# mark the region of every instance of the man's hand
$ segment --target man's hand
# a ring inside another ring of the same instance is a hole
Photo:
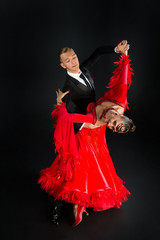
[[[93,129],[104,125],[107,123],[97,120],[95,124],[94,125],[90,123],[85,123],[83,127],[86,128],[88,128]]]
[[[59,88],[57,92],[56,90],[57,98],[57,103],[59,106],[61,102],[62,104],[62,99],[65,95],[69,93],[71,91],[67,91],[63,93]]]
[[[86,128],[93,129],[95,128],[98,127],[90,123],[85,123],[83,127],[84,128]]]
[[[122,41],[118,44],[116,48],[116,52],[119,53],[126,54],[127,56],[127,51],[129,50],[130,46],[127,42],[127,40],[124,40]]]

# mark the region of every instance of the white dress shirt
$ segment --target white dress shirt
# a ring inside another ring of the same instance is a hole
[[[83,72],[81,70],[80,73],[72,73],[67,71],[67,74],[79,81],[81,83],[85,85],[86,87],[86,84],[82,78],[80,78],[80,74]],[[81,130],[85,124],[86,123],[83,123],[79,130]],[[84,74],[83,74],[86,79],[91,86],[91,84],[90,83]]]
[[[72,73],[67,71],[67,74],[79,81],[81,83],[85,85],[86,87],[86,84],[82,78],[80,78],[80,74],[83,72],[80,70],[80,73]],[[83,73],[83,75],[87,81],[90,85],[92,87],[89,81],[85,75]]]

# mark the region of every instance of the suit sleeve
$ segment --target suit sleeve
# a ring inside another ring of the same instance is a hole
[[[66,103],[66,107],[68,112],[71,113],[73,112],[73,109],[76,109],[76,105],[75,104],[71,99],[71,94],[66,94],[64,98],[63,97],[63,102]],[[78,133],[79,130],[85,121],[84,122],[84,118],[81,122],[80,120],[74,122],[74,129],[75,133]],[[71,90],[69,85],[68,84],[64,84],[64,86],[62,90],[62,92],[64,92],[70,90]]]
[[[89,58],[84,61],[81,65],[81,68],[90,68],[98,61],[101,56],[107,54],[114,53],[115,46],[102,46],[98,48],[97,48]]]
[[[64,101],[68,106],[68,104],[71,99],[70,94],[66,94],[63,99],[63,103]],[[70,86],[68,84],[64,84],[63,89],[62,87],[62,92],[66,92],[66,91],[70,90]]]

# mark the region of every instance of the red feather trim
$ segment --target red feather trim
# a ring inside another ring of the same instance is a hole
[[[115,71],[112,73],[114,74],[110,79],[110,81],[107,87],[105,88],[111,88],[115,87],[118,82],[119,84],[119,79],[121,72],[124,67],[124,66],[128,64],[128,76],[126,84],[127,84],[128,88],[129,88],[132,82],[131,77],[131,75],[134,75],[133,70],[131,67],[129,55],[124,55],[124,53],[121,57],[119,62],[114,62],[114,63],[116,67]]]
[[[66,109],[66,104],[64,103],[59,104],[61,105],[55,105],[53,110],[50,116],[56,120],[56,124],[54,125],[55,129],[54,135],[53,142],[55,145],[55,152],[59,153],[58,158],[59,158],[58,165],[58,169],[57,176],[64,180],[63,181],[63,182],[68,181],[72,179],[74,170],[77,165],[79,165],[79,155],[78,151],[74,132],[73,123],[72,118],[73,120],[73,115],[68,113]],[[43,169],[42,172],[43,174]]]
[[[62,103],[64,102],[60,103],[59,105],[54,105],[54,108],[52,112],[51,113],[52,120],[54,118],[56,120],[58,116],[60,110],[63,109],[63,111],[66,107],[66,103]]]
[[[65,187],[63,188],[61,184],[62,182],[58,177],[57,175],[57,179],[56,183],[53,177],[49,176],[42,172],[43,176],[43,181],[39,181],[40,184],[41,182],[41,187],[50,195],[54,197],[55,200],[63,200],[74,204],[78,204],[87,207],[92,207],[94,211],[100,211],[108,209],[114,207],[119,209],[122,203],[122,202],[128,200],[128,196],[132,195],[131,194],[123,185],[116,191],[110,188],[107,188],[103,190],[97,190],[96,192],[88,194],[80,191],[76,189],[71,191],[66,189]],[[121,184],[124,182],[119,178],[118,178]]]
[[[105,101],[109,101],[121,106],[124,107],[124,110],[128,109],[127,94],[127,88],[129,88],[132,82],[131,77],[132,74],[133,76],[133,70],[130,66],[130,61],[129,56],[123,55],[122,55],[119,62],[115,62],[116,69],[115,70],[113,73],[113,75],[110,79],[108,86],[106,88],[110,89],[109,90],[105,92],[104,96],[98,100],[97,105],[100,104]]]

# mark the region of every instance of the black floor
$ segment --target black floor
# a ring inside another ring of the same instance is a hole
[[[140,147],[140,143],[127,143],[128,139],[123,137],[124,141],[128,148],[124,151],[122,159],[122,150],[117,147],[115,152],[111,151],[114,164],[120,177],[125,180],[127,188],[131,191],[132,195],[127,202],[124,203],[120,209],[111,209],[107,211],[99,212],[94,212],[89,208],[89,216],[84,215],[82,224],[74,228],[71,226],[73,222],[72,215],[72,205],[67,203],[64,207],[62,222],[60,226],[55,226],[50,222],[48,217],[49,209],[49,198],[45,192],[41,191],[40,187],[37,183],[38,175],[20,175],[16,173],[9,176],[5,175],[3,178],[3,183],[1,187],[1,198],[2,202],[1,207],[1,228],[2,239],[25,240],[45,239],[48,240],[52,239],[56,240],[65,239],[70,240],[74,239],[81,240],[108,240],[129,240],[149,240],[156,239],[160,232],[160,225],[158,192],[159,188],[158,179],[158,174],[159,170],[151,157],[151,150],[145,147]],[[119,153],[121,153],[121,158],[119,155],[119,161],[117,161]],[[117,144],[115,140],[115,145]]]

